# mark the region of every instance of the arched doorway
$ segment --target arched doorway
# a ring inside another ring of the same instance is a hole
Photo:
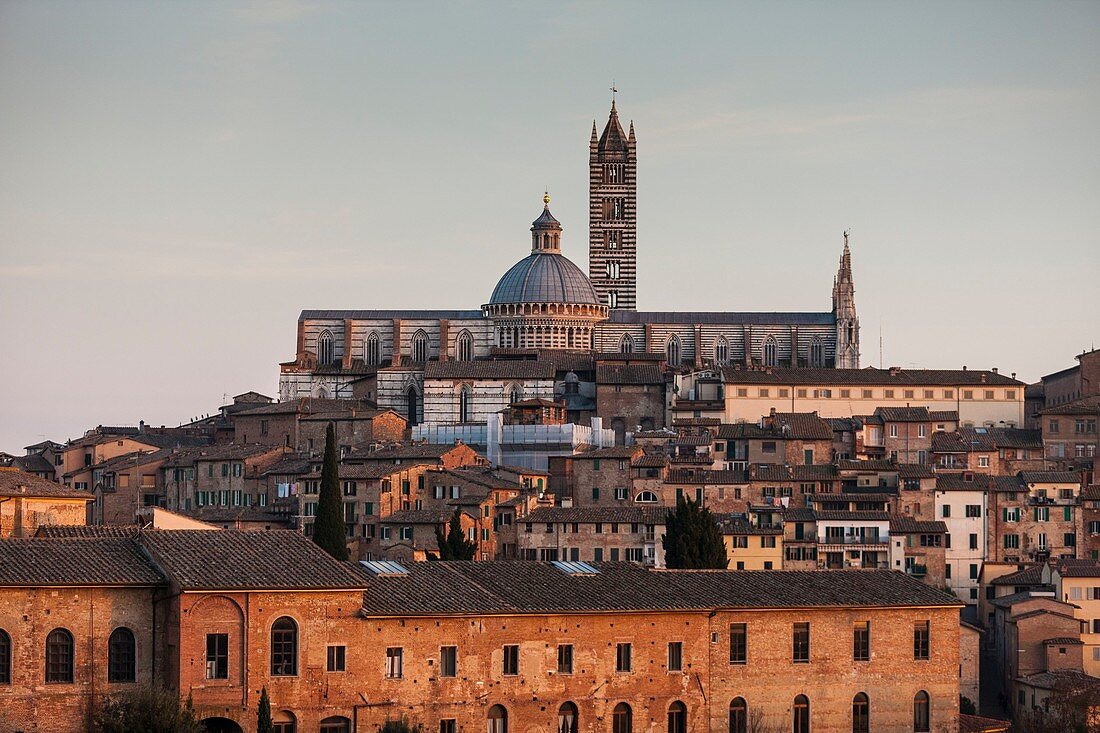
[[[230,719],[218,717],[205,718],[202,722],[207,733],[243,733],[242,727]]]

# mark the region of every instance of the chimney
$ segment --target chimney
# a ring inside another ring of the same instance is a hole
[[[985,372],[980,373],[980,382],[984,384],[987,380],[987,376]]]
[[[1014,372],[1011,373],[1011,378],[1014,379],[1016,378],[1016,373]]]
[[[964,372],[968,371],[967,370],[967,366],[965,365],[963,365],[962,370]]]
[[[999,373],[998,372],[998,367],[993,367],[992,369],[992,373],[995,374]]]
[[[897,376],[900,370],[900,367],[896,366],[891,366],[889,369],[889,373],[891,377]]]

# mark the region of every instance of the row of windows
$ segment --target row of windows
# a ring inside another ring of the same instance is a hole
[[[730,665],[743,665],[748,663],[748,629],[746,623],[732,623],[729,630]],[[796,663],[810,663],[810,622],[796,622],[792,628],[792,661]],[[853,661],[871,661],[871,629],[869,621],[860,621],[853,624]],[[914,660],[928,660],[930,656],[930,621],[919,621],[914,623],[913,632],[913,642]]]
[[[880,390],[868,389],[855,390],[848,388],[835,389],[831,388],[795,388],[795,396],[800,399],[813,398],[832,398],[836,396],[842,399],[851,399],[854,393],[858,394],[860,399],[918,399],[917,394],[918,390],[908,389],[903,390],[887,389]],[[773,396],[771,387],[756,388],[754,397],[769,398]],[[789,398],[792,392],[788,387],[777,387],[774,396],[781,398]],[[934,389],[920,390],[922,399],[931,400],[937,399]],[[997,399],[995,390],[980,391],[980,399],[993,400]],[[945,389],[941,391],[942,399],[955,400],[955,389]],[[749,398],[749,388],[739,386],[735,391],[736,397]],[[962,400],[975,400],[975,390],[962,390]],[[1016,400],[1016,390],[1004,390],[1003,399]],[[897,437],[895,429],[891,437]]]
[[[317,356],[319,364],[328,366],[335,363],[335,340],[331,331],[326,329],[319,334],[317,341]],[[410,353],[414,362],[427,362],[429,354],[429,337],[425,331],[419,330],[412,335]],[[378,333],[372,331],[364,341],[364,359],[367,365],[376,366],[381,364],[381,342]],[[473,336],[468,330],[462,330],[455,339],[455,358],[460,361],[469,361],[473,359]]]
[[[67,629],[59,628],[48,633],[45,641],[44,672],[46,683],[57,684],[72,683],[74,679],[75,642],[72,634]],[[133,632],[125,627],[118,627],[110,634],[107,651],[108,681],[114,683],[136,682],[136,641]],[[13,647],[10,635],[0,628],[0,684],[12,684]]]
[[[623,527],[629,526],[629,533],[635,534],[644,530],[648,534],[653,534],[656,525],[636,523],[621,523]],[[580,523],[561,523],[560,531],[565,534],[580,532]],[[620,530],[620,523],[611,523],[606,524],[612,534],[618,534]],[[593,525],[596,534],[604,534],[605,523],[598,522]],[[556,527],[555,523],[544,523],[545,533],[553,533]],[[524,525],[526,533],[532,533],[534,525],[527,521]]]
[[[747,733],[761,729],[762,719],[751,715],[744,697],[736,697],[729,704],[729,733]],[[852,698],[851,733],[871,733],[871,708],[869,695],[861,691]],[[811,733],[811,706],[809,698],[800,693],[791,702],[790,730],[794,733]],[[931,730],[931,701],[928,692],[921,690],[913,696],[913,732],[926,733]],[[559,706],[556,719],[557,733],[577,733],[579,725],[579,712],[575,703],[568,701]],[[685,704],[677,699],[667,707],[667,733],[686,733],[688,726],[688,712]],[[633,710],[627,702],[620,702],[613,708],[611,733],[633,733]],[[497,704],[490,708],[487,715],[487,733],[508,733],[508,713],[504,706]],[[442,719],[439,728],[440,733],[457,733],[456,719]]]
[[[1083,418],[1074,420],[1074,432],[1081,434],[1093,434],[1097,433],[1097,419]],[[1053,418],[1049,420],[1048,427],[1050,433],[1059,433],[1061,425],[1060,420]]]

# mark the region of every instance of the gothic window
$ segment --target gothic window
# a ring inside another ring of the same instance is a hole
[[[614,230],[606,232],[606,247],[609,249],[618,249],[621,245],[621,232]]]
[[[687,733],[687,709],[685,704],[680,701],[675,701],[668,707],[667,721],[668,719],[667,733]]]
[[[870,729],[869,720],[869,698],[865,693],[861,692],[853,697],[852,712],[852,733],[869,733]]]
[[[672,335],[666,343],[666,359],[669,365],[673,367],[677,367],[681,365],[681,345],[678,336]]]
[[[810,345],[809,356],[810,367],[824,367],[824,347],[820,338],[814,337]]]
[[[774,337],[768,336],[765,340],[763,346],[763,359],[764,365],[773,367],[778,365],[778,347]]]
[[[618,293],[615,291],[610,291],[608,294],[608,306],[611,308],[618,308]]]
[[[288,617],[281,617],[274,623],[271,633],[271,675],[276,676],[290,676],[297,675],[297,666],[298,628],[294,620]]]
[[[522,397],[522,392],[520,388],[516,385],[512,385],[509,392],[510,405],[521,401]]]
[[[470,361],[473,357],[473,339],[471,335],[468,331],[462,331],[456,339],[456,359],[459,361]]]
[[[412,337],[412,360],[416,363],[423,363],[427,361],[428,357],[428,338],[426,333],[422,330],[418,330]]]
[[[46,640],[46,668],[45,682],[50,683],[72,683],[74,675],[74,643],[72,634],[65,629],[60,628],[51,631]]]
[[[723,365],[727,364],[729,360],[729,349],[728,342],[724,336],[719,336],[715,343],[714,350],[714,356],[716,364]]]
[[[317,356],[319,364],[325,366],[332,364],[335,360],[334,351],[334,340],[331,332],[326,329],[319,334],[317,344]]]
[[[12,649],[11,636],[5,631],[0,628],[0,684],[11,684],[11,667]]]
[[[729,712],[729,733],[747,733],[748,729],[747,724],[747,704],[744,698],[738,696],[730,703]]]
[[[459,422],[464,423],[469,422],[472,414],[472,391],[469,386],[465,385],[460,389],[459,400]]]
[[[367,338],[365,345],[365,354],[364,356],[366,364],[370,366],[378,366],[381,362],[381,355],[380,340],[378,334],[372,331]]]
[[[615,706],[613,713],[613,733],[632,733],[632,710],[629,704],[622,702]]]
[[[848,323],[846,328],[847,336],[847,341],[850,345],[854,340],[854,326],[850,323]]]
[[[577,733],[578,727],[578,713],[576,705],[571,702],[566,702],[559,706],[557,727],[558,733]]]
[[[620,353],[626,354],[630,354],[634,352],[634,343],[633,338],[628,334],[624,334],[620,340]]]
[[[620,263],[617,261],[609,261],[605,263],[606,277],[615,280],[619,279],[620,273]]]
[[[923,691],[919,691],[914,698],[913,719],[913,728],[916,733],[927,733],[930,729],[930,698],[927,692]]]
[[[804,695],[799,694],[794,700],[792,715],[792,729],[793,733],[810,733],[810,704],[808,698]]]
[[[119,627],[113,631],[109,638],[108,647],[108,682],[136,682],[136,644],[134,634],[129,628]]]
[[[621,183],[623,171],[622,164],[606,164],[604,170],[604,183],[617,184]]]
[[[505,708],[499,704],[491,707],[488,712],[487,723],[487,733],[507,733],[508,729],[507,712]]]
[[[415,386],[409,386],[406,392],[406,416],[409,426],[418,424],[418,395]]]

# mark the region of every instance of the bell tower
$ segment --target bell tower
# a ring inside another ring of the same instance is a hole
[[[860,360],[859,337],[859,322],[854,299],[854,284],[851,263],[851,256],[848,243],[849,233],[846,229],[843,235],[844,245],[837,274],[834,280],[832,303],[836,327],[835,368],[858,369]]]
[[[614,97],[609,118],[601,136],[594,121],[590,141],[590,248],[589,277],[602,303],[612,309],[637,310],[636,255],[636,139],[632,121],[629,126],[629,134],[625,133],[620,123]]]

